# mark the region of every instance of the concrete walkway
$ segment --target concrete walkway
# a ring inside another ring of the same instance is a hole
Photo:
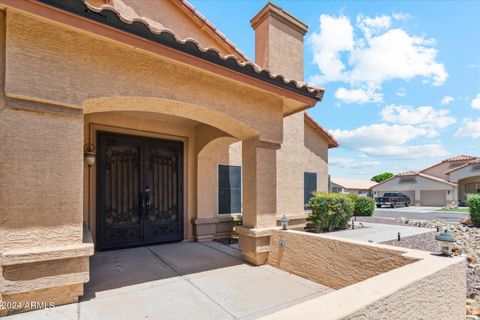
[[[327,235],[344,239],[350,239],[362,241],[378,243],[380,242],[397,239],[398,232],[400,232],[401,237],[405,237],[434,231],[434,229],[414,227],[399,225],[392,225],[372,223],[365,223],[355,222],[355,230],[345,230],[329,233]],[[360,226],[363,224],[364,227]]]
[[[62,320],[149,319],[209,319],[254,319],[300,302],[320,296],[332,291],[332,289],[269,266],[257,267],[244,263],[238,250],[215,242],[184,242],[180,243],[102,252],[97,252],[91,259],[91,279],[85,288],[85,294],[80,303],[61,306],[48,310],[42,310],[5,317],[9,320],[34,319]]]

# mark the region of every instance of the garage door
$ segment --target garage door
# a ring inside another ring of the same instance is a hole
[[[446,204],[446,191],[442,190],[438,190],[434,191],[421,191],[421,205],[424,206],[445,206]]]
[[[405,194],[410,199],[410,203],[411,205],[415,205],[415,191],[402,191],[401,193]]]

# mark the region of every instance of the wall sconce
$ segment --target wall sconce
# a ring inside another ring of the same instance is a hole
[[[288,228],[288,222],[289,220],[287,216],[285,215],[283,215],[280,220],[281,220],[282,230],[287,230]]]
[[[96,150],[94,145],[90,143],[84,145],[84,157],[86,162],[90,167],[94,165],[95,164],[96,156],[95,150]]]

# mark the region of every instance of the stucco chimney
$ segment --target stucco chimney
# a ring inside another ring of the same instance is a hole
[[[304,23],[273,3],[269,2],[259,11],[251,21],[251,25],[255,32],[255,62],[262,67],[267,68],[275,73],[284,75],[287,79],[303,80],[304,74],[304,46],[303,41],[304,37],[309,27]]]

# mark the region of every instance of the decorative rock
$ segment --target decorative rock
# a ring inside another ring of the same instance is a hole
[[[465,217],[461,219],[460,222],[461,224],[466,225],[471,225],[472,223],[471,219],[469,217]]]
[[[478,260],[475,254],[469,254],[467,257],[467,261],[470,263],[474,264],[478,263]]]

